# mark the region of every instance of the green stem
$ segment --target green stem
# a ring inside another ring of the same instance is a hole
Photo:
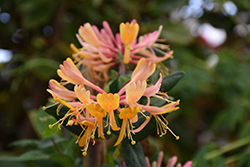
[[[250,138],[249,136],[245,138],[244,138],[228,144],[222,147],[219,150],[215,150],[208,153],[207,154],[205,157],[205,159],[209,160],[214,158],[227,152],[235,149],[245,145],[249,143],[250,143]]]

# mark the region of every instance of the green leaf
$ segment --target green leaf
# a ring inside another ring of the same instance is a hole
[[[193,161],[193,166],[196,167],[202,167],[200,166],[204,167],[208,167],[208,163],[206,159],[205,160],[205,156],[208,151],[208,146],[205,146],[203,147],[197,152]]]
[[[116,79],[110,84],[109,89],[111,93],[115,93],[119,92],[119,91],[130,78],[132,76],[128,75],[124,76],[125,75],[119,75],[121,76],[117,77],[117,79]]]
[[[17,157],[7,157],[9,156],[2,157],[4,156],[0,157],[0,161],[40,161],[47,160],[49,159],[49,155],[46,154],[41,151],[29,151],[27,152],[26,152],[23,154]]]
[[[185,74],[183,71],[178,71],[173,73],[169,75],[168,74],[165,78],[164,76],[161,86],[160,91],[164,92],[168,92],[169,91],[177,84],[179,80],[183,78]]]
[[[50,115],[45,112],[42,108],[43,107],[40,107],[38,113],[37,117],[37,121],[36,125],[38,133],[43,137],[46,138],[46,137],[50,137],[59,132],[59,128],[56,126],[52,126],[54,127],[50,128],[49,127],[50,124],[54,124],[57,120]]]
[[[63,154],[57,153],[53,153],[55,154],[50,155],[49,159],[57,163],[62,167],[74,167],[74,164],[71,158]]]
[[[49,19],[50,19],[53,12],[53,8],[55,4],[54,3],[53,1],[49,1],[45,3],[40,4],[42,5],[33,6],[33,8],[29,11],[27,13],[23,13],[25,16],[23,20],[22,21],[23,27],[27,29],[31,29],[42,25],[47,23]],[[47,10],[44,10],[45,9]]]
[[[55,71],[58,69],[59,65],[59,63],[53,60],[45,58],[34,58],[36,59],[32,59],[26,62],[24,68],[25,71],[32,71],[41,77],[41,78],[46,80],[50,78],[55,75]]]
[[[133,167],[131,166],[138,167],[145,167],[147,166],[144,153],[143,152],[142,147],[139,141],[134,145],[129,144],[125,143],[122,143],[122,153],[127,167]]]
[[[20,140],[12,142],[10,145],[11,146],[26,147],[30,146],[35,147],[39,145],[40,141],[39,140],[31,139],[27,139],[23,140]]]

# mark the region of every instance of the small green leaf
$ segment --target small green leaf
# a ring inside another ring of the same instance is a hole
[[[24,140],[20,140],[12,142],[10,145],[11,146],[26,147],[30,146],[35,147],[39,145],[40,141],[39,140],[31,139],[28,139]]]
[[[130,75],[125,75],[127,76],[121,75],[118,77],[116,78],[118,79],[116,79],[110,84],[109,89],[111,93],[115,93],[119,92],[119,90],[124,86],[124,82],[125,83],[130,79]]]
[[[71,158],[63,154],[57,153],[53,153],[55,154],[50,155],[49,159],[57,163],[62,167],[74,167],[74,164]]]
[[[50,130],[49,125],[55,123],[57,120],[50,115],[45,112],[44,111],[41,106],[38,112],[36,125],[37,129],[37,130],[40,135],[45,138],[48,137],[50,137],[59,132],[59,128],[57,126],[53,126]]]
[[[165,78],[164,76],[161,86],[160,91],[164,92],[168,92],[169,91],[177,84],[180,79],[184,77],[185,73],[182,71],[178,71],[173,73],[169,75],[168,74]]]
[[[49,159],[49,155],[46,154],[41,151],[29,151],[27,152],[26,152],[23,154],[17,157],[7,157],[9,156],[3,157],[4,156],[0,157],[0,161],[40,161],[47,160]]]
[[[127,167],[133,167],[131,166],[138,167],[145,167],[147,166],[144,153],[143,152],[142,147],[139,141],[134,145],[129,144],[131,143],[122,143],[122,153]]]

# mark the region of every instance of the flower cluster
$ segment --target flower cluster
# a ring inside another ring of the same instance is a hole
[[[77,141],[80,147],[83,147],[83,155],[86,155],[88,145],[90,140],[94,141],[96,135],[99,138],[105,139],[104,128],[104,123],[108,128],[107,134],[111,135],[111,129],[114,131],[119,131],[119,135],[114,147],[120,144],[124,137],[130,138],[132,145],[136,142],[131,135],[141,131],[148,123],[153,116],[155,118],[157,126],[157,131],[159,135],[165,135],[168,129],[178,140],[179,137],[173,134],[167,125],[167,120],[162,115],[178,109],[179,100],[174,102],[167,99],[167,94],[159,91],[163,77],[160,75],[159,79],[154,85],[150,86],[147,85],[147,80],[155,70],[156,66],[155,63],[144,58],[139,60],[136,67],[133,72],[129,81],[116,93],[109,93],[105,91],[85,78],[71,59],[67,58],[60,67],[57,72],[62,79],[60,83],[53,79],[49,81],[49,85],[50,89],[46,89],[53,97],[55,101],[69,108],[66,114],[55,124],[59,123],[59,128],[66,119],[68,126],[77,125],[81,126],[82,132],[79,136]],[[151,106],[150,101],[150,97],[154,97],[153,96],[167,101],[166,105],[160,107],[156,106]],[[134,128],[133,123],[138,122],[138,113],[141,113],[146,119],[139,127]],[[147,97],[147,103],[144,105],[138,102],[142,96]],[[115,118],[117,114],[122,121],[122,125],[119,127]],[[68,84],[74,85],[74,89],[70,90],[65,87]],[[103,52],[100,47],[98,51]],[[145,114],[146,112],[150,114]]]
[[[120,70],[124,72],[124,64],[132,63],[137,64],[140,59],[144,57],[149,61],[156,63],[160,62],[172,56],[173,51],[170,51],[168,45],[157,43],[157,41],[161,41],[159,38],[162,28],[160,25],[159,29],[151,33],[140,36],[137,41],[137,37],[139,32],[139,26],[135,19],[130,22],[132,23],[121,23],[119,28],[121,32],[114,35],[109,25],[105,20],[103,23],[103,27],[100,31],[95,25],[90,25],[90,23],[86,23],[82,26],[80,26],[77,36],[78,40],[83,47],[79,49],[73,44],[71,44],[75,59],[88,68],[88,70],[93,77],[99,80],[104,81],[108,81],[108,69],[121,63]],[[163,55],[160,57],[156,56],[155,51]],[[166,52],[162,51],[164,50],[169,50]]]

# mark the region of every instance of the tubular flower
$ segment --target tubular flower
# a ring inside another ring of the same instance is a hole
[[[86,107],[87,111],[94,117],[97,118],[95,122],[96,126],[95,127],[99,126],[98,127],[98,137],[100,137],[104,139],[105,139],[103,132],[103,118],[106,117],[107,113],[105,109],[100,107],[100,105],[98,104],[93,103],[89,105],[87,103]]]
[[[139,25],[135,19],[130,22],[121,23],[119,27],[119,32],[114,35],[107,21],[103,21],[103,28],[99,30],[95,25],[90,25],[90,23],[86,23],[78,29],[77,39],[82,46],[82,48],[77,49],[73,43],[70,46],[74,53],[74,57],[76,61],[83,65],[83,68],[87,68],[91,73],[92,77],[96,78],[97,80],[106,81],[108,80],[108,69],[112,67],[122,63],[126,64],[130,63],[137,64],[139,60],[143,57],[149,61],[156,63],[166,60],[172,56],[173,52],[169,50],[169,46],[167,45],[157,43],[158,41],[163,27],[161,25],[157,31],[140,36],[137,41],[139,30]],[[156,56],[155,51],[164,55],[160,57]],[[121,73],[124,69],[124,65],[121,65]],[[100,70],[100,66],[104,70]]]
[[[82,153],[84,156],[87,155],[87,151],[90,139],[91,138],[89,137],[94,138],[93,131],[95,127],[95,124],[93,122],[89,121],[80,121],[73,119],[73,120],[75,124],[79,124],[82,128],[83,130],[79,136],[77,141],[75,142],[78,143],[80,147],[83,147],[82,151],[84,152]]]
[[[119,107],[119,103],[120,97],[118,94],[114,94],[114,95],[111,93],[107,94],[105,91],[103,94],[98,94],[97,97],[97,101],[103,109],[104,108],[108,113],[111,127],[113,130],[117,130],[121,129],[117,126],[114,115],[114,110],[118,108]],[[110,133],[109,130],[108,133]]]
[[[126,64],[128,64],[130,60],[130,51],[132,42],[134,42],[138,34],[139,30],[139,25],[136,23],[129,23],[127,22],[126,24],[122,23],[120,25],[120,34],[122,43],[125,45],[125,49],[123,61]]]
[[[115,144],[113,145],[116,146],[123,140],[124,136],[126,136],[126,129],[127,131],[127,135],[130,140],[131,138],[131,144],[135,145],[135,141],[132,138],[131,131],[130,133],[131,129],[130,131],[131,127],[133,130],[133,126],[131,122],[129,121],[136,116],[140,109],[140,107],[133,107],[131,108],[122,108],[120,114],[119,113],[119,118],[123,120],[120,133],[118,138]]]

